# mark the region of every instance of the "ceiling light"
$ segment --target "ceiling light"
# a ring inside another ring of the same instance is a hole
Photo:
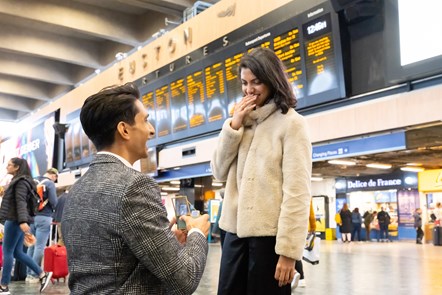
[[[338,165],[342,165],[351,166],[356,165],[356,162],[351,161],[347,160],[332,160],[328,161],[329,164]]]
[[[425,170],[424,168],[418,167],[402,167],[400,168],[402,171],[413,172],[421,172]]]
[[[323,179],[323,177],[311,177],[311,181],[322,181]]]
[[[170,184],[176,185],[180,185],[180,180],[174,180],[170,181]]]
[[[213,182],[212,181],[212,186],[218,187],[222,187],[223,185],[223,183]]]
[[[178,191],[181,189],[177,187],[162,187],[161,189],[164,191]]]
[[[422,166],[422,164],[420,163],[408,163],[405,165],[410,166]]]
[[[370,168],[385,169],[389,169],[393,166],[391,164],[387,164],[375,163],[369,163],[371,164],[367,164],[366,167]]]

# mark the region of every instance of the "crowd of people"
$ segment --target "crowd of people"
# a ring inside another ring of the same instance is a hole
[[[335,220],[339,228],[343,243],[350,243],[353,241],[371,241],[373,236],[372,233],[375,229],[377,233],[374,238],[379,242],[391,242],[391,238],[389,234],[389,226],[391,223],[392,219],[388,212],[384,210],[384,207],[381,207],[379,212],[372,210],[367,210],[362,216],[357,207],[352,210],[351,212],[346,202],[336,215]],[[365,229],[365,239],[361,236],[363,226]]]

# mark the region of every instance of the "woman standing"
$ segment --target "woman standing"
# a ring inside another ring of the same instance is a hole
[[[414,213],[413,215],[414,219],[414,226],[416,230],[416,244],[422,244],[422,238],[423,240],[424,233],[422,229],[422,216],[421,218],[422,210],[419,208],[417,208]]]
[[[346,202],[340,212],[340,214],[342,222],[340,229],[342,236],[342,240],[345,244],[345,242],[350,243],[351,241],[352,220],[352,214],[347,205]]]
[[[362,217],[359,211],[359,208],[355,208],[352,213],[352,228],[353,226],[352,233],[352,240],[355,241],[356,241],[356,233],[358,237],[358,241],[361,241],[361,235],[362,221]]]
[[[31,175],[29,167],[25,159],[13,158],[8,162],[7,169],[7,173],[12,175],[13,177],[4,195],[0,210],[0,219],[5,220],[3,243],[3,256],[4,262],[2,275],[1,279],[0,294],[10,294],[8,286],[11,280],[11,272],[14,258],[25,264],[35,272],[39,274],[41,286],[40,287],[40,293],[47,287],[51,279],[52,273],[46,273],[34,262],[30,256],[23,252],[23,243],[25,239],[29,242],[33,237],[30,232],[30,225],[33,221],[33,207],[29,206],[30,202],[29,198],[32,197],[30,194],[31,189],[35,189],[35,185]]]
[[[223,247],[218,291],[218,295],[253,294],[291,294],[290,284],[295,274],[294,266],[296,261],[301,259],[306,236],[309,212],[311,176],[311,159],[312,151],[305,120],[294,110],[296,100],[282,63],[272,50],[259,47],[252,50],[242,58],[239,65],[240,75],[244,97],[240,102],[235,105],[233,117],[226,120],[220,133],[218,145],[211,162],[213,174],[217,180],[226,181],[225,198],[219,227],[227,231]]]

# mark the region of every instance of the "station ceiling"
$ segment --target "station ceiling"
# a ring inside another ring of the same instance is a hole
[[[128,53],[147,43],[153,35],[163,29],[167,31],[172,29],[183,20],[183,13],[187,8],[191,9],[198,1],[188,0],[40,0],[0,0],[0,121],[17,122],[32,112],[42,107],[73,89],[82,81],[113,64],[116,60],[117,53]],[[219,0],[207,0],[203,3],[212,4]]]

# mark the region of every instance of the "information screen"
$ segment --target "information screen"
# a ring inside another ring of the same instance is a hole
[[[338,87],[338,77],[335,65],[335,56],[332,32],[332,26],[330,14],[326,14],[303,25],[305,56],[307,86],[306,93],[308,96],[312,95],[330,90]]]
[[[205,79],[206,95],[207,101],[206,101],[208,113],[208,122],[213,122],[226,119],[224,103],[225,99],[225,93],[224,70],[223,63],[219,62],[205,68]]]
[[[301,59],[301,52],[299,32],[299,28],[293,28],[293,29],[283,34],[276,36],[273,41],[274,49],[275,53],[282,61],[286,68],[289,80],[292,83],[296,98],[300,98],[304,96],[303,90],[304,86],[304,82],[302,66]]]
[[[142,96],[142,102],[144,106],[147,110],[148,114],[148,119],[151,124],[155,129],[156,127],[156,125],[155,104],[153,91],[150,91],[148,92]]]
[[[165,85],[155,90],[156,108],[156,118],[158,123],[157,128],[157,132],[158,137],[162,137],[171,134],[171,111],[169,91],[169,85]]]
[[[206,114],[204,104],[205,100],[203,80],[203,71],[198,71],[186,77],[187,84],[188,106],[190,128],[192,128],[200,126],[206,123]]]
[[[171,108],[172,127],[174,133],[187,129],[187,116],[186,93],[186,88],[184,84],[184,79],[178,79],[170,84],[171,102],[172,107]]]
[[[240,79],[240,75],[238,67],[240,60],[244,55],[244,53],[239,53],[235,55],[226,59],[224,63],[225,63],[226,85],[227,90],[228,108],[229,116],[232,116],[235,103],[239,102],[243,96],[241,84]]]

